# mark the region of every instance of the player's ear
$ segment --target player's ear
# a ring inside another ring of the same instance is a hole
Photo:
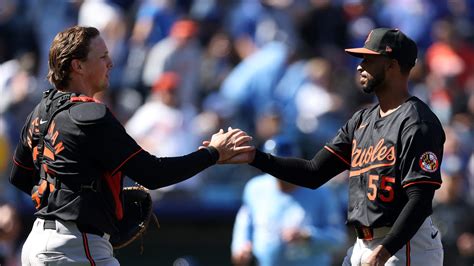
[[[72,70],[78,72],[82,72],[83,68],[82,62],[78,59],[73,59],[71,62],[71,66]]]
[[[399,69],[400,67],[397,60],[395,59],[390,59],[388,64],[387,65],[387,70],[392,69]]]

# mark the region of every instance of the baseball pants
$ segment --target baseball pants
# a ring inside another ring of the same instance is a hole
[[[413,238],[386,262],[384,266],[424,266],[428,265],[433,266],[442,266],[444,254],[439,231],[432,223],[431,217],[428,217],[424,222]],[[383,237],[370,240],[364,240],[357,238],[354,246],[349,249],[343,262],[342,266],[360,266],[370,254],[382,241]]]
[[[111,266],[120,265],[117,259],[113,257],[113,248],[108,240],[109,236],[106,234],[102,237],[98,235],[80,232],[75,223],[64,221],[48,221],[38,218],[34,223],[31,231],[23,246],[21,257],[22,265],[59,265],[64,264],[77,266],[82,265],[92,265]]]

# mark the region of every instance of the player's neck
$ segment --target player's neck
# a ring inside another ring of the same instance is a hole
[[[88,89],[88,87],[83,80],[79,79],[74,79],[74,78],[70,80],[70,81],[67,88],[64,91],[76,93],[79,93],[85,95],[89,97],[93,97],[94,95],[93,91],[90,89]]]
[[[391,88],[377,93],[377,97],[379,101],[380,109],[380,116],[382,117],[386,116],[390,114],[399,108],[410,96],[406,87],[402,88],[398,87],[399,88]]]

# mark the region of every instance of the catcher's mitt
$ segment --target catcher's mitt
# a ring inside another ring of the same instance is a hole
[[[151,196],[145,188],[141,186],[134,186],[132,187],[127,187],[123,189],[123,206],[124,214],[122,219],[118,224],[119,232],[110,236],[110,241],[114,249],[119,249],[128,245],[139,237],[143,235],[149,225],[150,219],[154,219],[159,229],[159,224],[157,218],[153,213]]]

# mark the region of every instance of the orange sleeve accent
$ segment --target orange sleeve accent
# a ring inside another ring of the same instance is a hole
[[[329,147],[328,146],[324,146],[324,148],[336,156],[349,166],[350,166],[350,163],[342,157],[342,156],[338,154],[333,150]]]
[[[15,164],[20,167],[26,170],[32,171],[35,169],[32,167],[28,167],[21,164],[13,157],[13,160],[14,164]]]
[[[125,163],[137,154],[143,150],[143,149],[140,148],[140,149],[131,155],[126,159],[113,171],[112,170],[112,174],[110,175],[114,175]]]
[[[413,185],[418,184],[431,184],[441,186],[441,182],[433,181],[416,181],[403,185],[403,188]]]

